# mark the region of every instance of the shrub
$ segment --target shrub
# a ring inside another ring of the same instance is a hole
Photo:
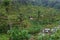
[[[10,40],[28,40],[30,36],[30,33],[29,35],[27,30],[19,30],[15,28],[15,29],[8,31],[8,33],[10,36]]]
[[[39,25],[40,26],[36,25],[38,26],[33,26],[29,28],[28,29],[29,33],[31,34],[35,34],[39,32],[40,32],[40,31],[42,27]]]

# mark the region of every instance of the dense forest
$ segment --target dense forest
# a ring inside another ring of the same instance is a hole
[[[60,0],[0,0],[0,40],[60,40]]]

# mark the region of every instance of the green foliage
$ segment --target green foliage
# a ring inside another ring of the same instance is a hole
[[[23,5],[19,6],[19,9],[16,5],[10,4],[10,0],[4,0],[3,4],[0,6],[0,33],[7,33],[7,30],[10,37],[10,39],[17,40],[28,40],[30,37],[32,33],[32,35],[35,34],[37,35],[42,29],[46,27],[52,28],[54,26],[55,28],[55,24],[56,26],[60,19],[60,11],[57,9],[51,8],[40,6],[27,5]],[[37,39],[40,40],[57,40],[60,39],[60,38],[59,34],[60,36],[60,32],[57,32],[57,33],[50,35],[52,36],[48,35],[44,36],[41,35],[37,36]],[[30,18],[31,16],[33,19],[32,21]],[[12,27],[12,30],[10,30],[10,26]],[[10,23],[11,25],[9,25]],[[2,7],[2,5],[3,5],[3,6]],[[49,26],[47,26],[47,25],[48,25]],[[8,30],[9,30],[9,31],[8,32]],[[43,38],[44,39],[42,39],[42,38]],[[58,38],[59,39],[57,39],[57,38]],[[3,40],[3,39],[2,38],[2,40]]]
[[[28,30],[30,34],[35,34],[39,32],[40,32],[40,31],[42,27],[41,25],[38,26],[34,25],[30,27],[29,26]]]
[[[9,38],[10,37],[6,34],[0,34],[0,40],[8,40]]]
[[[9,5],[10,1],[11,0],[3,0],[3,6],[5,6],[5,7]]]
[[[19,30],[15,28],[12,30],[8,31],[9,36],[10,34],[10,39],[15,40],[28,40],[30,37],[30,33],[29,35],[27,30]]]
[[[53,34],[48,35],[50,34],[44,34],[43,36],[43,33],[35,37],[37,37],[37,40],[60,40],[60,31],[59,33],[60,30],[59,30]]]

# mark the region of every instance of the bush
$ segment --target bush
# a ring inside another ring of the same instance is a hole
[[[30,33],[29,35],[27,30],[19,30],[15,28],[15,29],[8,31],[8,33],[10,36],[10,40],[28,40],[30,36]]]
[[[36,25],[38,26],[32,26],[29,28],[28,29],[29,33],[31,34],[35,34],[39,32],[40,32],[40,31],[42,27],[43,26],[38,25],[40,26]]]

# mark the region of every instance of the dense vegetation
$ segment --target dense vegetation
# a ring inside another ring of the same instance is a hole
[[[29,5],[27,4],[23,4],[25,5],[17,3],[15,5],[12,1],[8,0],[3,1],[0,5],[0,40],[60,40],[60,35],[59,37],[60,33],[59,31],[60,31],[59,29],[57,32],[56,32],[50,35],[49,34],[45,34],[45,36],[42,35],[44,34],[40,34],[41,30],[45,28],[53,28],[57,26],[58,24],[59,26],[60,18],[60,10],[59,9],[49,8],[51,7],[38,6],[30,4]]]

